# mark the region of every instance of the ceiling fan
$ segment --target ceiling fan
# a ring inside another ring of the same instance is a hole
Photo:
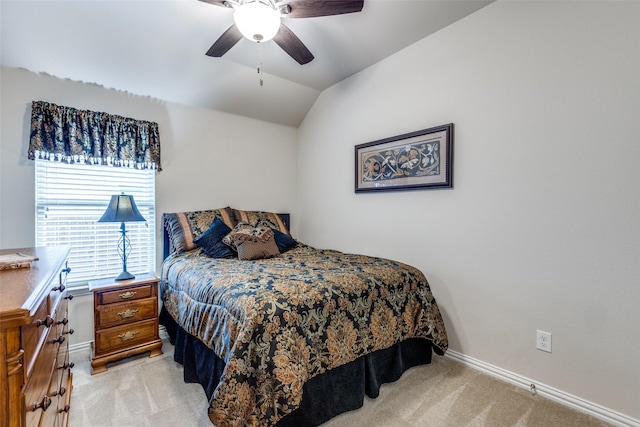
[[[214,43],[205,54],[214,57],[221,57],[244,37],[255,42],[264,42],[272,39],[289,55],[301,65],[308,63],[314,59],[313,55],[299,38],[286,26],[281,21],[280,17],[295,18],[308,18],[360,12],[363,8],[364,0],[199,0],[215,5],[234,9],[234,24],[223,33]]]

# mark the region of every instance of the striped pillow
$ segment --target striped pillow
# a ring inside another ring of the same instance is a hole
[[[245,222],[250,224],[255,227],[266,227],[275,229],[287,235],[291,235],[287,227],[278,214],[270,212],[258,211],[248,211],[233,209],[233,211],[236,223]]]
[[[171,247],[171,251],[179,253],[192,250],[198,247],[194,242],[203,233],[210,227],[216,217],[222,221],[231,229],[235,228],[236,222],[234,218],[233,210],[229,207],[219,208],[220,209],[172,213],[167,213],[163,214],[163,223],[168,232]]]

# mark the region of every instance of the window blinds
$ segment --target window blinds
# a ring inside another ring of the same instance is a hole
[[[72,247],[69,263],[71,270],[69,277],[69,287],[83,286],[88,280],[105,277],[116,277],[122,270],[122,260],[118,252],[120,234],[120,223],[97,223],[106,209],[112,195],[123,193],[132,195],[139,210],[146,222],[128,222],[124,224],[132,247],[127,259],[127,270],[134,274],[155,272],[155,170],[142,170],[131,168],[76,164],[36,160],[36,246],[66,245]]]

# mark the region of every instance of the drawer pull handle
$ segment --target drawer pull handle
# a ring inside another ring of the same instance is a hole
[[[61,335],[57,338],[52,340],[52,343],[56,343],[61,344],[65,341],[65,337]]]
[[[66,404],[68,405],[63,406],[65,407],[61,409],[60,408],[59,413],[64,413],[62,412],[68,413],[70,409],[70,405]]]
[[[135,296],[137,292],[135,291],[129,291],[118,295],[122,299],[129,299]]]
[[[122,319],[134,317],[139,311],[138,309],[127,309],[127,310],[117,313]]]
[[[74,367],[76,365],[72,362],[70,363],[66,363],[62,365],[58,366],[58,369],[69,369]]]
[[[135,336],[140,332],[138,331],[127,331],[127,332],[117,336],[120,338],[121,338],[122,341],[127,341],[135,338]]]
[[[68,319],[66,317],[61,320],[57,321],[56,324],[61,325],[59,324],[66,325],[68,323]]]
[[[74,329],[69,329],[68,331],[64,332],[63,333],[63,334],[67,334],[71,335],[75,332]]]
[[[67,273],[67,274],[71,272],[71,268],[69,267],[67,267],[61,270],[63,273]]]
[[[69,294],[65,297],[64,298],[66,299],[71,300],[75,297],[73,295]]]
[[[52,396],[63,396],[66,394],[67,390],[66,388],[61,386],[59,390],[52,393]]]
[[[38,320],[36,321],[36,325],[37,327],[44,326],[47,328],[51,327],[53,325],[54,321],[48,314],[44,320]]]
[[[59,286],[52,288],[52,291],[58,291],[63,292],[66,288],[64,284],[60,284]]]
[[[48,396],[44,396],[41,402],[39,403],[34,404],[32,410],[34,412],[41,408],[45,412],[49,407],[51,405],[52,401]]]

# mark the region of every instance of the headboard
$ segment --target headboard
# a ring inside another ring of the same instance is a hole
[[[169,232],[164,221],[162,221],[162,231],[163,251],[162,260],[166,259],[173,251],[170,244]],[[290,213],[278,213],[278,215],[289,231],[290,229]]]

